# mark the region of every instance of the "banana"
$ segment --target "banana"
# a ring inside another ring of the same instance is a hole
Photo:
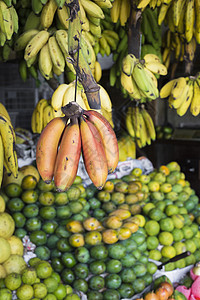
[[[191,0],[187,1],[185,13],[185,37],[187,42],[189,43],[191,40],[193,36],[193,31],[195,20],[195,13],[194,0]]]
[[[95,61],[94,68],[94,77],[97,83],[98,82],[99,82],[102,76],[102,71],[100,63],[97,61]]]
[[[41,25],[43,29],[47,29],[52,25],[55,13],[57,8],[57,4],[56,4],[55,0],[48,0],[48,1],[44,6],[41,13],[40,20]]]
[[[100,38],[102,36],[101,27],[99,24],[98,26],[93,24],[93,23],[89,21],[89,29],[93,36],[97,37],[95,38]]]
[[[167,75],[167,70],[166,66],[158,62],[152,62],[154,63],[149,62],[147,63],[145,62],[144,66],[150,71],[155,74],[166,75]]]
[[[171,108],[172,107],[176,109],[180,108],[183,103],[188,96],[189,92],[189,86],[187,83],[183,90],[179,97],[178,96],[175,100],[172,96],[170,96],[168,102],[169,100],[169,104]]]
[[[148,133],[145,121],[142,114],[141,113],[140,109],[138,107],[138,116],[137,118],[139,121],[140,136],[141,146],[144,147],[147,145],[145,144],[151,144],[151,139]]]
[[[53,108],[53,109],[57,111],[58,110],[62,107],[63,103],[63,98],[66,91],[69,86],[68,84],[60,84],[56,90],[54,92],[51,99],[51,105]]]
[[[70,70],[72,70],[74,73],[75,71],[73,67],[72,64],[69,64],[69,60],[68,43],[68,34],[66,30],[57,30],[55,34],[56,40],[62,52],[65,59],[66,64],[68,62]]]
[[[33,111],[31,119],[31,128],[33,133],[37,133],[36,126],[36,107]]]
[[[132,121],[132,117],[133,111],[132,107],[129,106],[127,111],[125,120],[126,126],[126,128],[130,136],[134,138],[135,136],[135,132],[134,127]]]
[[[98,189],[102,189],[106,181],[108,173],[108,170],[107,161],[104,148],[101,137],[99,133],[97,128],[90,122],[82,116],[80,119],[81,143],[82,141],[82,153],[85,167],[88,174],[90,178],[93,183],[97,188]]]
[[[100,25],[100,21],[101,19],[94,17],[90,15],[88,15],[87,18],[89,22],[89,23],[93,23],[94,25],[99,26]],[[82,18],[82,10],[81,12],[81,20]]]
[[[82,35],[80,40],[80,44],[81,50],[87,62],[90,67],[90,68],[93,73],[95,66],[96,56],[93,48],[88,38],[87,37],[87,36]]]
[[[24,59],[27,60],[35,56],[47,42],[49,38],[49,32],[44,30],[41,30],[32,38],[31,39],[26,46],[24,54]]]
[[[133,108],[132,121],[134,126],[136,141],[137,145],[141,148],[142,146],[140,132],[141,134],[140,127],[140,123],[139,108],[138,106],[137,106]]]
[[[171,92],[172,89],[176,80],[177,79],[172,79],[174,80],[171,80],[168,82],[161,88],[160,93],[160,97],[163,98],[168,98],[166,97],[170,96]]]
[[[3,29],[1,25],[1,29],[5,34],[8,40],[10,40],[13,34],[14,30],[14,26],[11,13],[9,8],[7,6],[3,1],[0,1],[0,18],[4,20],[2,21],[4,22],[0,21],[0,24],[3,24]]]
[[[7,38],[5,34],[5,32],[4,34],[1,30],[0,35],[0,46],[3,47],[5,45]]]
[[[65,116],[60,108],[59,110],[55,111],[54,109],[53,112],[53,116],[54,118],[59,117],[64,117]]]
[[[183,90],[185,87],[187,82],[185,77],[181,77],[177,78],[174,82],[171,90],[171,94],[174,99],[177,99],[182,94]]]
[[[173,15],[171,17],[170,15],[170,19],[172,17],[175,28],[176,26],[177,28],[181,17],[181,14],[184,13],[183,11],[185,4],[186,0],[176,0],[174,1],[173,2],[172,7],[173,11]],[[169,13],[169,10],[168,11]]]
[[[194,82],[193,80],[189,80],[188,85],[187,83],[188,89],[187,97],[185,97],[184,101],[181,105],[181,106],[177,108],[177,114],[180,116],[184,116],[187,111],[192,101],[194,89],[193,90],[194,86]]]
[[[43,130],[41,134],[37,143],[36,150],[36,160],[37,168],[43,180],[48,183],[53,179],[54,173],[55,164],[56,160],[57,152],[61,136],[65,127],[66,122],[66,118],[58,118],[60,117],[52,119],[48,124]]]
[[[80,130],[77,117],[71,120],[64,130],[60,145],[56,159],[55,167],[54,172],[54,179],[55,185],[58,191],[63,191],[68,190],[73,183],[75,179],[77,173],[79,161],[81,153],[81,139]]]
[[[53,64],[52,70],[55,75],[60,76],[63,72],[54,65]]]
[[[136,83],[139,88],[146,96],[147,97],[151,99],[156,99],[158,96],[158,91],[155,86],[155,85],[152,81],[152,80],[147,74],[144,69],[143,65],[141,63],[137,63],[133,71],[132,75]]]
[[[89,0],[80,0],[81,4],[82,5],[84,9],[87,14],[92,16],[95,17],[102,19],[104,19],[104,15],[103,11],[100,7],[100,6],[93,2]]]
[[[43,111],[46,106],[48,106],[48,101],[46,99],[42,99],[37,103],[36,107],[36,111],[37,109],[38,114],[36,114],[37,130],[38,133],[41,133],[43,128],[44,128],[43,121],[44,121],[43,118]]]
[[[101,107],[107,111],[110,112],[112,111],[112,103],[108,93],[107,92],[104,87],[99,84],[97,85],[100,87],[99,92],[100,99],[101,103]]]
[[[43,112],[43,129],[45,128],[50,121],[54,118],[54,114],[53,107],[50,105],[48,105],[44,107]]]
[[[150,0],[140,0],[138,6],[137,4],[137,9],[143,9],[141,10],[145,9],[145,7],[149,4]]]
[[[110,9],[112,6],[112,4],[110,0],[94,0],[94,1],[100,8],[105,9]]]
[[[24,32],[25,32],[32,29],[38,29],[40,24],[40,16],[36,15],[33,11],[31,11],[26,20],[26,22],[24,26],[24,30],[23,28]]]
[[[129,0],[122,0],[121,3],[120,15],[119,16],[121,26],[125,26],[130,15],[131,8],[131,4]]]
[[[48,41],[50,55],[52,60],[53,65],[56,66],[62,73],[64,70],[65,64],[65,60],[61,50],[58,44],[55,36],[51,36]]]
[[[152,73],[149,69],[148,70],[145,66],[144,69],[147,74],[152,80],[152,81],[157,89],[158,86],[158,82],[156,76],[155,77],[154,73]]]
[[[11,123],[11,120],[8,112],[5,106],[0,102],[0,111],[2,115],[4,115]]]
[[[46,80],[49,80],[51,76],[53,64],[51,58],[50,54],[49,49],[48,43],[46,43],[41,49],[39,53],[38,66],[41,73]]]
[[[57,9],[57,15],[60,22],[64,29],[68,29],[69,25],[69,17],[70,17],[66,6],[64,6],[60,9]]]
[[[84,111],[84,115],[86,116],[88,121],[92,123],[97,129],[101,137],[106,156],[108,169],[108,173],[113,173],[116,168],[118,163],[119,157],[119,152],[117,140],[114,132],[110,124],[101,114],[96,111],[92,110],[88,110],[90,111]]]
[[[131,76],[132,73],[135,66],[137,60],[135,56],[133,54],[129,54],[125,56],[122,61],[122,72],[126,74],[127,76]]]
[[[27,69],[27,65],[24,59],[22,59],[19,63],[19,72],[21,79],[25,82],[26,82],[28,75]]]
[[[200,43],[200,0],[195,0],[195,37],[198,44]]]
[[[141,109],[141,113],[143,117],[146,127],[148,134],[152,140],[155,140],[156,138],[156,133],[154,124],[152,119],[150,115],[146,109]]]
[[[131,95],[132,95],[132,97],[137,97],[137,93],[134,92],[137,91],[137,90],[133,82],[133,80],[132,76],[128,76],[123,72],[121,72],[120,81],[121,79],[121,84],[127,92]],[[139,100],[141,97],[139,93],[138,94],[139,99],[138,97]],[[136,99],[138,98],[134,98]]]
[[[200,112],[200,88],[196,80],[194,82],[194,90],[193,97],[191,102],[190,111],[193,116],[197,116]]]
[[[119,37],[118,33],[113,30],[108,29],[104,29],[103,32],[106,36],[110,36],[111,37],[117,41],[119,41]]]
[[[3,141],[1,135],[0,136],[0,187],[1,187],[3,176],[4,160],[4,152]]]
[[[171,3],[166,4],[166,3],[163,2],[161,5],[158,16],[158,25],[161,25],[162,23],[165,19],[166,15]]]
[[[39,12],[41,12],[43,8],[43,4],[42,4],[41,0],[31,0],[31,2],[32,10],[33,10],[36,15],[37,13],[37,15],[41,13]]]
[[[157,55],[149,53],[145,55],[143,59],[144,59],[145,63],[145,64],[152,63],[161,63],[161,60],[160,59]]]
[[[115,86],[117,79],[117,73],[116,75],[117,71],[117,65],[118,64],[114,63],[110,70],[109,75],[109,83],[111,87]]]
[[[124,0],[114,0],[112,7],[110,10],[110,12],[111,18],[113,23],[117,23],[118,20],[120,16],[121,4],[121,2]]]
[[[10,8],[9,6],[9,9],[13,25],[13,31],[14,33],[18,33],[19,25],[18,15],[14,7],[15,6],[11,6]]]
[[[18,171],[18,166],[16,158],[14,154],[15,150],[14,151],[15,145],[15,141],[16,139],[14,130],[12,125],[10,121],[4,115],[0,114],[0,133],[2,138],[4,150],[4,156],[7,164],[10,170],[14,177],[17,177]]]

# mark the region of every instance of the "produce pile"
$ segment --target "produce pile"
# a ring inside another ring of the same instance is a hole
[[[141,169],[136,168],[129,174],[120,179],[107,180],[103,189],[99,192],[94,185],[84,188],[81,178],[77,176],[74,183],[67,191],[58,193],[53,180],[48,184],[39,178],[34,167],[26,167],[28,174],[24,174],[19,181],[4,181],[4,186],[0,193],[6,202],[6,210],[15,222],[15,236],[22,239],[27,235],[36,247],[34,251],[38,259],[49,261],[53,270],[59,274],[63,283],[71,286],[76,291],[82,292],[87,295],[88,299],[117,299],[129,298],[143,291],[153,280],[153,276],[157,270],[157,265],[151,260],[165,262],[171,258],[186,251],[190,251],[191,255],[177,261],[165,264],[165,270],[168,271],[194,264],[200,260],[199,225],[199,199],[181,171],[180,166],[175,162],[170,162],[169,164],[161,167],[148,175],[143,175]],[[19,170],[19,175],[23,171]]]

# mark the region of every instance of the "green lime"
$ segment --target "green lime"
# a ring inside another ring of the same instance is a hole
[[[73,254],[69,252],[65,252],[64,254],[63,252],[61,259],[64,266],[68,268],[72,268],[74,265],[75,267],[76,261],[74,254]]]
[[[149,258],[153,260],[160,261],[160,260],[162,256],[160,251],[156,249],[152,250],[150,250],[149,253]]]
[[[65,268],[67,269],[63,269],[61,273],[61,275],[62,281],[66,284],[72,284],[75,279],[75,276],[73,270],[69,269]]]
[[[93,276],[89,279],[88,284],[90,289],[95,290],[102,290],[100,289],[104,288],[105,284],[105,282],[104,278],[98,275],[94,275],[96,276]]]
[[[184,242],[178,241],[180,242],[175,242],[173,245],[174,249],[175,247],[176,253],[177,255],[182,253],[186,251],[187,250],[186,247],[185,240]]]
[[[120,242],[123,246],[125,246],[127,254],[128,253],[129,253],[136,249],[138,247],[136,242],[133,240],[129,238],[129,239],[124,240]]]
[[[34,295],[35,298],[39,298],[40,300],[40,297],[43,298],[47,295],[47,288],[45,284],[41,282],[40,283],[36,283],[33,285]]]
[[[74,273],[77,278],[79,278],[84,279],[88,277],[89,271],[88,266],[87,264],[79,263],[75,265],[74,268]],[[91,265],[93,262],[90,265],[90,269],[91,267]],[[100,261],[103,263],[105,262]],[[94,272],[93,274],[95,274]]]
[[[133,267],[134,272],[136,276],[136,277],[140,277],[146,274],[147,270],[147,269],[146,265],[141,263],[137,262]]]
[[[81,195],[81,192],[79,188],[75,186],[71,186],[67,191],[67,194],[69,201],[74,201],[78,200]]]
[[[123,267],[124,268],[132,267],[135,263],[136,261],[135,255],[134,257],[133,253],[131,254],[132,253],[127,253],[126,256],[125,256],[122,258],[120,260]],[[141,255],[140,256],[141,258]]]
[[[106,300],[116,300],[120,299],[120,294],[117,290],[111,289],[107,289],[103,291],[103,299]]]
[[[110,257],[114,259],[119,259],[123,258],[126,254],[126,250],[125,246],[121,245],[123,244],[117,243],[115,244],[113,244],[108,247],[108,253],[109,257]]]
[[[160,223],[160,228],[162,231],[166,231],[170,232],[173,231],[174,227],[174,224],[172,219],[168,217],[161,219],[159,225]]]
[[[147,272],[152,275],[157,271],[157,265],[153,262],[149,261],[146,266],[147,268]]]
[[[10,183],[4,187],[4,191],[7,196],[11,198],[18,197],[21,195],[22,191],[22,190],[21,186],[16,183]]]
[[[15,235],[16,236],[20,238],[21,240],[26,234],[27,236],[27,231],[23,228],[17,228],[14,233]]]
[[[29,236],[30,237],[30,241],[36,245],[37,246],[45,245],[47,241],[47,237],[46,233],[40,230],[34,230],[36,231],[32,231]]]
[[[106,272],[111,273],[119,273],[122,269],[122,262],[118,260],[114,259],[111,259],[107,261],[106,264]]]
[[[185,225],[182,229],[183,233],[185,239],[189,239],[193,237],[194,234],[192,229],[189,225]]]
[[[23,212],[24,216],[28,218],[34,217],[38,216],[39,212],[39,208],[38,205],[33,203],[34,204],[29,204],[24,207]]]
[[[176,260],[175,265],[176,270],[178,268],[179,269],[187,267],[186,266],[186,264],[185,259],[181,259],[177,261]]]
[[[149,212],[148,214],[149,218],[153,220],[158,221],[162,218],[163,213],[160,209],[156,208],[152,208]]]
[[[87,292],[87,299],[90,300],[103,300],[103,294],[101,292],[95,291],[93,291],[91,290]],[[67,298],[66,300],[68,300]]]
[[[65,298],[65,297],[67,294],[66,288],[64,284],[60,283],[57,288],[53,293],[56,297],[56,299],[60,300],[64,298]]]
[[[139,293],[143,291],[145,288],[145,280],[141,278],[137,278],[132,282],[132,286],[135,293]]]
[[[44,246],[40,246],[36,247],[35,251],[34,251],[38,258],[42,259],[43,260],[49,260],[50,256],[50,251],[48,247]]]
[[[48,234],[53,234],[58,226],[58,223],[54,220],[47,221],[49,220],[45,221],[42,225],[42,230]]]
[[[83,247],[79,247],[75,250],[75,254],[74,252],[76,260],[82,263],[88,263],[88,262],[90,258],[90,254],[89,250],[85,247],[81,246]],[[99,246],[101,246],[100,244]]]
[[[30,218],[26,220],[25,226],[26,230],[31,232],[36,230],[40,230],[42,225],[42,223],[41,219],[37,217],[32,217],[34,218]]]
[[[51,192],[41,192],[38,198],[38,200],[40,203],[41,204],[45,206],[49,206],[53,205],[55,201],[55,197],[53,193]]]
[[[18,228],[23,228],[25,226],[26,220],[25,216],[20,212],[14,212],[12,215],[13,220],[14,218],[15,223],[15,227]]]
[[[148,235],[153,236],[158,235],[158,234],[160,230],[160,226],[158,222],[154,220],[150,220],[148,221],[147,221],[144,227]]]
[[[44,283],[47,289],[48,294],[49,293],[52,293],[56,290],[58,286],[58,281],[53,277],[51,276],[49,277],[45,279],[44,279],[43,283]]]
[[[93,197],[89,199],[88,202],[90,204],[90,208],[94,210],[101,207],[101,200],[100,202],[97,198]]]
[[[22,281],[21,279],[21,275],[16,273],[11,273],[7,275],[4,280],[5,286],[7,288],[13,291],[17,289],[21,286]]]
[[[58,192],[60,193],[55,193],[54,196],[55,197],[54,200],[55,205],[61,206],[65,205],[69,202],[68,197],[66,192]]]
[[[163,246],[161,250],[161,254],[162,256],[167,258],[171,258],[175,256],[176,256],[176,251],[174,247],[172,246]]]
[[[165,214],[169,217],[171,216],[179,213],[179,209],[178,206],[171,204],[167,206],[166,206],[165,210]]]
[[[42,179],[40,179],[37,185],[37,187],[40,191],[44,192],[46,191],[50,191],[54,189],[55,187],[54,181],[52,181],[49,183],[44,182]]]
[[[195,242],[191,239],[188,239],[184,241],[186,248],[186,250],[192,253],[194,253],[197,249]]]
[[[116,289],[119,288],[122,282],[121,277],[117,274],[108,274],[105,278],[105,284],[106,288],[112,289]]]
[[[123,268],[123,269],[119,274],[121,278],[123,283],[132,283],[136,278],[136,273],[135,275],[134,271],[132,267],[130,268]]]
[[[37,275],[40,279],[44,279],[52,275],[53,270],[49,262],[45,261],[41,261],[37,263],[35,267]]]
[[[103,245],[95,245],[97,246],[93,246],[90,250],[90,254],[92,258],[99,260],[107,258],[108,254],[108,250],[107,247],[106,247]]]
[[[25,285],[21,285],[16,291],[16,294],[18,298],[18,299],[25,300],[25,299],[27,300],[32,299],[32,298],[34,295],[34,291],[32,286],[31,285],[23,284]]]
[[[182,229],[174,228],[174,230],[170,233],[172,233],[174,242],[178,242],[182,240],[184,237],[184,235]]]
[[[22,199],[24,203],[30,204],[32,203],[36,203],[38,199],[38,194],[36,190],[27,190],[23,191],[21,195],[21,199]]]
[[[159,241],[157,237],[155,236],[149,236],[147,239],[147,248],[148,250],[152,250],[157,248],[159,244]]]
[[[169,246],[170,245],[173,243],[173,237],[172,233],[165,231],[163,231],[159,233],[158,239],[160,244],[163,245]]]
[[[53,220],[56,216],[56,209],[54,207],[50,206],[43,206],[45,207],[41,207],[39,213],[40,217],[46,220]]]
[[[90,271],[92,274],[99,275],[105,272],[106,268],[106,265],[104,261],[100,260],[96,260],[91,262],[89,267],[90,269]]]
[[[7,209],[11,212],[20,212],[23,208],[25,204],[24,203],[20,198],[12,198],[8,200],[6,204]]]

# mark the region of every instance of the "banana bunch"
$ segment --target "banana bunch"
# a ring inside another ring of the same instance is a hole
[[[41,133],[42,131],[49,122],[55,117],[53,108],[48,100],[44,99],[40,99],[42,100],[39,100],[32,114],[31,121],[31,128],[33,133]]]
[[[54,178],[55,185],[58,191],[65,191],[71,186],[75,179],[81,154],[82,154],[86,170],[92,182],[98,189],[102,189],[106,181],[108,173],[110,173],[114,171],[118,163],[119,156],[117,139],[113,130],[108,121],[99,113],[93,110],[81,110],[80,116],[75,116],[71,117],[68,123],[66,117],[59,117],[55,118],[45,127],[40,136],[37,144],[36,153],[36,161],[39,173],[45,182],[49,182]]]
[[[136,5],[137,9],[141,10],[143,11],[149,4],[149,7],[153,10],[157,7],[159,7],[163,4],[161,3],[166,3],[167,6],[167,3],[172,1],[174,0],[138,0],[140,1],[135,1],[137,2]]]
[[[109,29],[104,29],[101,36],[98,40],[97,43],[99,44],[98,51],[103,57],[106,54],[108,56],[117,49],[118,49],[119,43],[119,37],[117,33],[113,30]],[[96,46],[95,46],[96,48],[98,47]]]
[[[51,105],[54,111],[54,113],[53,111],[54,117],[62,116],[60,117],[64,116],[61,109],[62,107],[67,105],[71,102],[75,101],[75,89],[76,91],[76,102],[79,104],[82,109],[86,110],[90,110],[90,108],[88,103],[87,98],[82,85],[79,82],[76,90],[75,85],[75,81],[74,81],[68,84],[61,84],[54,92],[51,99]],[[114,127],[112,119],[112,105],[111,100],[106,90],[100,85],[99,84],[100,90],[99,88],[99,93],[101,104],[101,112],[104,117],[109,121],[112,127]]]
[[[169,107],[172,108],[176,109],[177,115],[181,116],[185,115],[188,110],[190,109],[190,111],[193,116],[197,116],[200,112],[200,77],[199,72],[195,77],[191,76],[187,77],[180,77],[172,80],[165,84],[160,91],[160,97],[163,98],[168,98]]]
[[[0,104],[0,112],[1,110],[0,117],[0,187],[2,182],[3,176],[4,166],[8,173],[10,173],[15,177],[17,177],[18,173],[18,167],[17,154],[15,149],[16,137],[15,132],[13,127],[8,113],[5,107],[1,102]]]
[[[158,10],[157,8],[153,10],[148,7],[142,12],[142,20],[141,25],[142,37],[141,58],[141,59],[147,54],[153,54],[157,55],[160,59],[162,61],[161,51],[162,39],[161,27],[158,23],[157,18],[158,20]]]
[[[162,45],[164,50],[163,49],[162,57],[163,63],[168,69],[170,64],[171,58],[175,58],[176,61],[180,62],[184,61],[188,62],[192,62],[194,59],[197,46],[196,40],[194,36],[188,43],[185,39],[181,34],[172,32],[171,32],[169,28],[165,33],[163,37]]]
[[[2,47],[5,45],[6,41],[10,41],[12,38],[13,34],[18,32],[18,26],[19,28],[18,19],[18,15],[15,8],[12,4],[12,2],[9,6],[5,3],[8,1],[5,1],[5,2],[1,0],[0,3],[0,46]]]
[[[129,135],[124,135],[118,139],[119,157],[119,161],[125,161],[129,158],[135,159],[136,157],[136,145],[134,139]]]
[[[130,16],[131,6],[131,1],[129,0],[114,0],[112,4],[111,11],[111,18],[113,23],[117,23],[119,19],[121,27],[122,26],[125,26]]]
[[[125,122],[126,124],[126,128],[129,134],[135,141],[137,145],[141,148],[151,144],[151,141],[156,139],[156,133],[153,121],[150,114],[149,113],[144,107],[139,108],[138,104],[134,107],[130,106],[127,111]]]
[[[151,54],[146,54],[143,60],[136,59],[136,58],[133,54],[129,54],[123,59],[122,63],[121,80],[121,84],[128,93],[131,99],[139,100],[145,102],[146,97],[149,101],[157,99],[159,96],[159,92],[157,86],[157,79],[154,74],[167,75],[167,70],[165,66],[161,62],[158,56]]]

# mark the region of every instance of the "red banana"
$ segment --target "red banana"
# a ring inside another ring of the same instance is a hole
[[[81,153],[81,140],[79,124],[77,118],[73,118],[67,126],[64,131],[61,141],[59,150],[57,155],[54,172],[54,181],[58,191],[64,191],[70,188],[75,179],[77,172],[79,162]]]
[[[108,173],[112,173],[115,169],[117,166],[119,159],[119,152],[117,139],[115,133],[110,124],[101,114],[94,110],[87,110],[89,111],[84,111],[84,115],[86,115],[88,120],[93,123],[98,130],[100,135],[102,139],[103,144],[106,156],[108,167]]]
[[[43,180],[48,183],[53,179],[54,168],[60,139],[66,124],[66,118],[57,117],[57,118],[52,119],[43,130],[41,134],[37,143],[36,152],[36,162],[38,170]]]
[[[85,167],[88,174],[90,178],[93,183],[98,189],[102,189],[105,183],[107,178],[108,172],[107,162],[105,153],[104,148],[101,137],[96,127],[90,122],[85,118],[82,116],[80,120],[81,137],[82,143],[82,151]]]

